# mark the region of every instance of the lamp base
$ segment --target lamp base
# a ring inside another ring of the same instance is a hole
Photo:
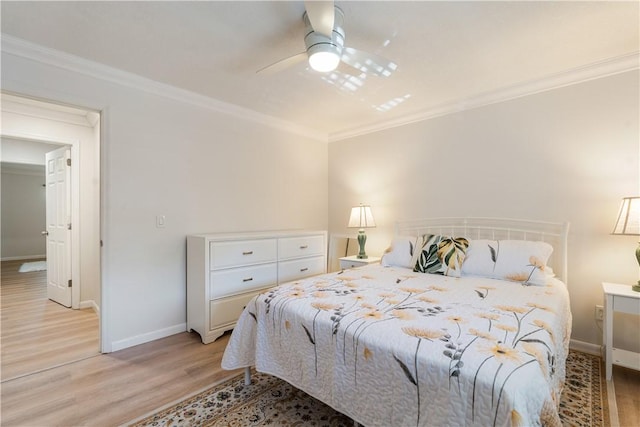
[[[365,251],[366,235],[364,229],[360,229],[357,238],[359,245],[359,252],[357,256],[358,259],[367,259],[368,257]]]
[[[635,252],[636,258],[638,262],[638,263],[640,267],[640,241],[638,247]],[[640,292],[640,280],[638,280],[638,283],[632,286],[632,290],[636,292]]]

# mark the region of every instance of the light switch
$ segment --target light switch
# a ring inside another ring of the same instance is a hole
[[[164,228],[165,226],[165,216],[163,215],[157,215],[156,218],[156,227],[159,228]]]

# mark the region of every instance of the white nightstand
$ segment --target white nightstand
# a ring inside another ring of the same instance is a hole
[[[640,353],[637,353],[621,349],[613,348],[613,314],[615,311],[639,315],[640,317],[640,292],[636,292],[632,290],[630,285],[617,284],[602,282],[605,299],[605,314],[603,332],[603,343],[606,348],[606,379],[611,381],[612,369],[612,364],[614,364],[637,370],[640,370]]]
[[[359,267],[380,262],[381,258],[377,257],[369,256],[368,258],[364,259],[357,258],[357,256],[350,256],[344,257],[339,258],[340,262],[340,269],[347,269]]]

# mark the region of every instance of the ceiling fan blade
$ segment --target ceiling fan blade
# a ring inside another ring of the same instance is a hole
[[[267,75],[276,73],[290,67],[307,59],[307,52],[302,52],[295,55],[281,60],[260,69],[255,73]]]
[[[307,15],[312,27],[315,32],[322,34],[331,39],[334,26],[335,15],[334,8],[334,1],[330,0],[305,0],[305,7]]]
[[[375,54],[369,53],[345,46],[341,59],[342,61],[364,73],[381,77],[389,77],[397,68],[397,64],[387,59]]]

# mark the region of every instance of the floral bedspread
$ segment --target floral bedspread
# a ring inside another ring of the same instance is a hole
[[[524,286],[518,283],[475,277],[457,278],[412,272],[406,268],[371,266],[318,276],[279,286],[259,295],[247,305],[231,337],[222,362],[225,369],[255,366],[257,370],[279,377],[366,426],[459,426],[560,425],[557,409],[564,380],[571,321],[568,293],[564,284],[554,279],[546,286]]]

